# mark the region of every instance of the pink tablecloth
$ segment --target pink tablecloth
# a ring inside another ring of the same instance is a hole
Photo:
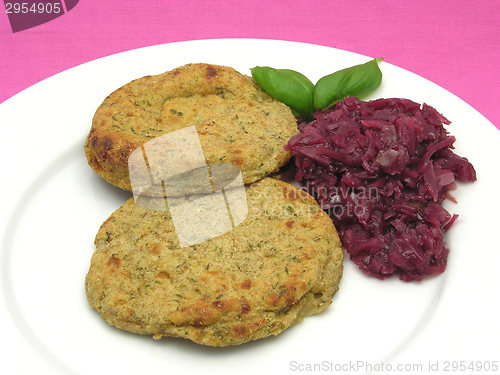
[[[329,46],[373,57],[383,56],[386,62],[402,67],[432,81],[453,93],[474,107],[500,129],[500,0],[463,1],[459,0],[382,1],[378,0],[221,0],[217,1],[197,0],[155,0],[151,1],[95,0],[67,0],[61,4],[65,14],[50,21],[22,31],[13,32],[6,10],[13,1],[4,1],[6,7],[0,16],[0,103],[33,84],[64,70],[100,57],[140,47],[179,41],[218,38],[257,38],[289,40]]]

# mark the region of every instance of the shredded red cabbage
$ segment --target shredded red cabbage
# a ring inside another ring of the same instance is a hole
[[[445,272],[449,250],[444,239],[444,234],[456,219],[458,215],[451,215],[441,205],[443,201],[456,186],[456,181],[476,181],[476,173],[471,163],[453,152],[454,137],[443,127],[451,122],[429,105],[420,105],[410,100],[394,98],[364,102],[355,97],[348,97],[330,109],[316,112],[313,120],[309,123],[299,119],[298,126],[300,133],[290,139],[285,149],[293,153],[295,165],[290,172],[319,203],[334,221],[343,245],[352,260],[367,274],[382,279],[397,273],[403,281],[420,280],[426,276]]]

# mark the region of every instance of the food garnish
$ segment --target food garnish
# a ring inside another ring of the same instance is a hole
[[[263,89],[274,98],[289,106],[295,114],[305,119],[312,120],[312,114],[317,110],[323,110],[333,105],[338,101],[350,96],[360,96],[374,89],[380,85],[382,80],[382,73],[378,64],[384,58],[377,58],[366,63],[357,65],[331,73],[321,78],[315,85],[304,75],[296,71],[288,69],[277,69],[265,66],[258,66],[251,69],[252,76]]]
[[[296,71],[288,69],[277,69],[269,67],[257,67],[250,69],[253,77],[263,89],[275,99],[284,103],[290,107],[295,114],[307,119],[315,111],[313,96],[314,84],[304,75]]]
[[[330,107],[338,101],[350,96],[354,96],[358,97],[374,89],[380,85],[382,80],[382,73],[378,65],[382,58],[377,58],[366,63],[357,65],[344,69],[338,71],[323,77],[316,83],[313,94],[314,98],[314,107],[321,110]]]

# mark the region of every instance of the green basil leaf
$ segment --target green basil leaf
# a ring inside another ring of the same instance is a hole
[[[350,96],[359,96],[368,92],[374,89],[380,85],[382,80],[382,73],[377,63],[384,58],[376,58],[364,64],[357,65],[332,73],[321,78],[316,84],[313,91],[314,99],[314,108],[320,110],[325,109],[330,107],[338,101]]]
[[[265,66],[263,67],[258,66],[251,69],[252,76],[259,85],[269,94],[274,98],[290,107],[294,113],[304,118],[309,118],[314,110],[313,97],[314,84],[308,78],[302,74],[293,70],[287,69],[277,69]]]

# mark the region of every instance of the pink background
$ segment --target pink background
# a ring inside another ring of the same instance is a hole
[[[13,34],[4,7],[0,5],[0,103],[28,87],[59,72],[89,61],[127,50],[153,45],[188,40],[220,38],[258,38],[296,41],[329,46],[373,57],[384,57],[385,61],[413,72],[445,88],[471,105],[500,129],[500,0],[461,1],[457,0],[384,1],[380,0],[244,0],[161,0],[146,1],[104,0],[80,0],[76,7],[63,16],[40,26]]]

